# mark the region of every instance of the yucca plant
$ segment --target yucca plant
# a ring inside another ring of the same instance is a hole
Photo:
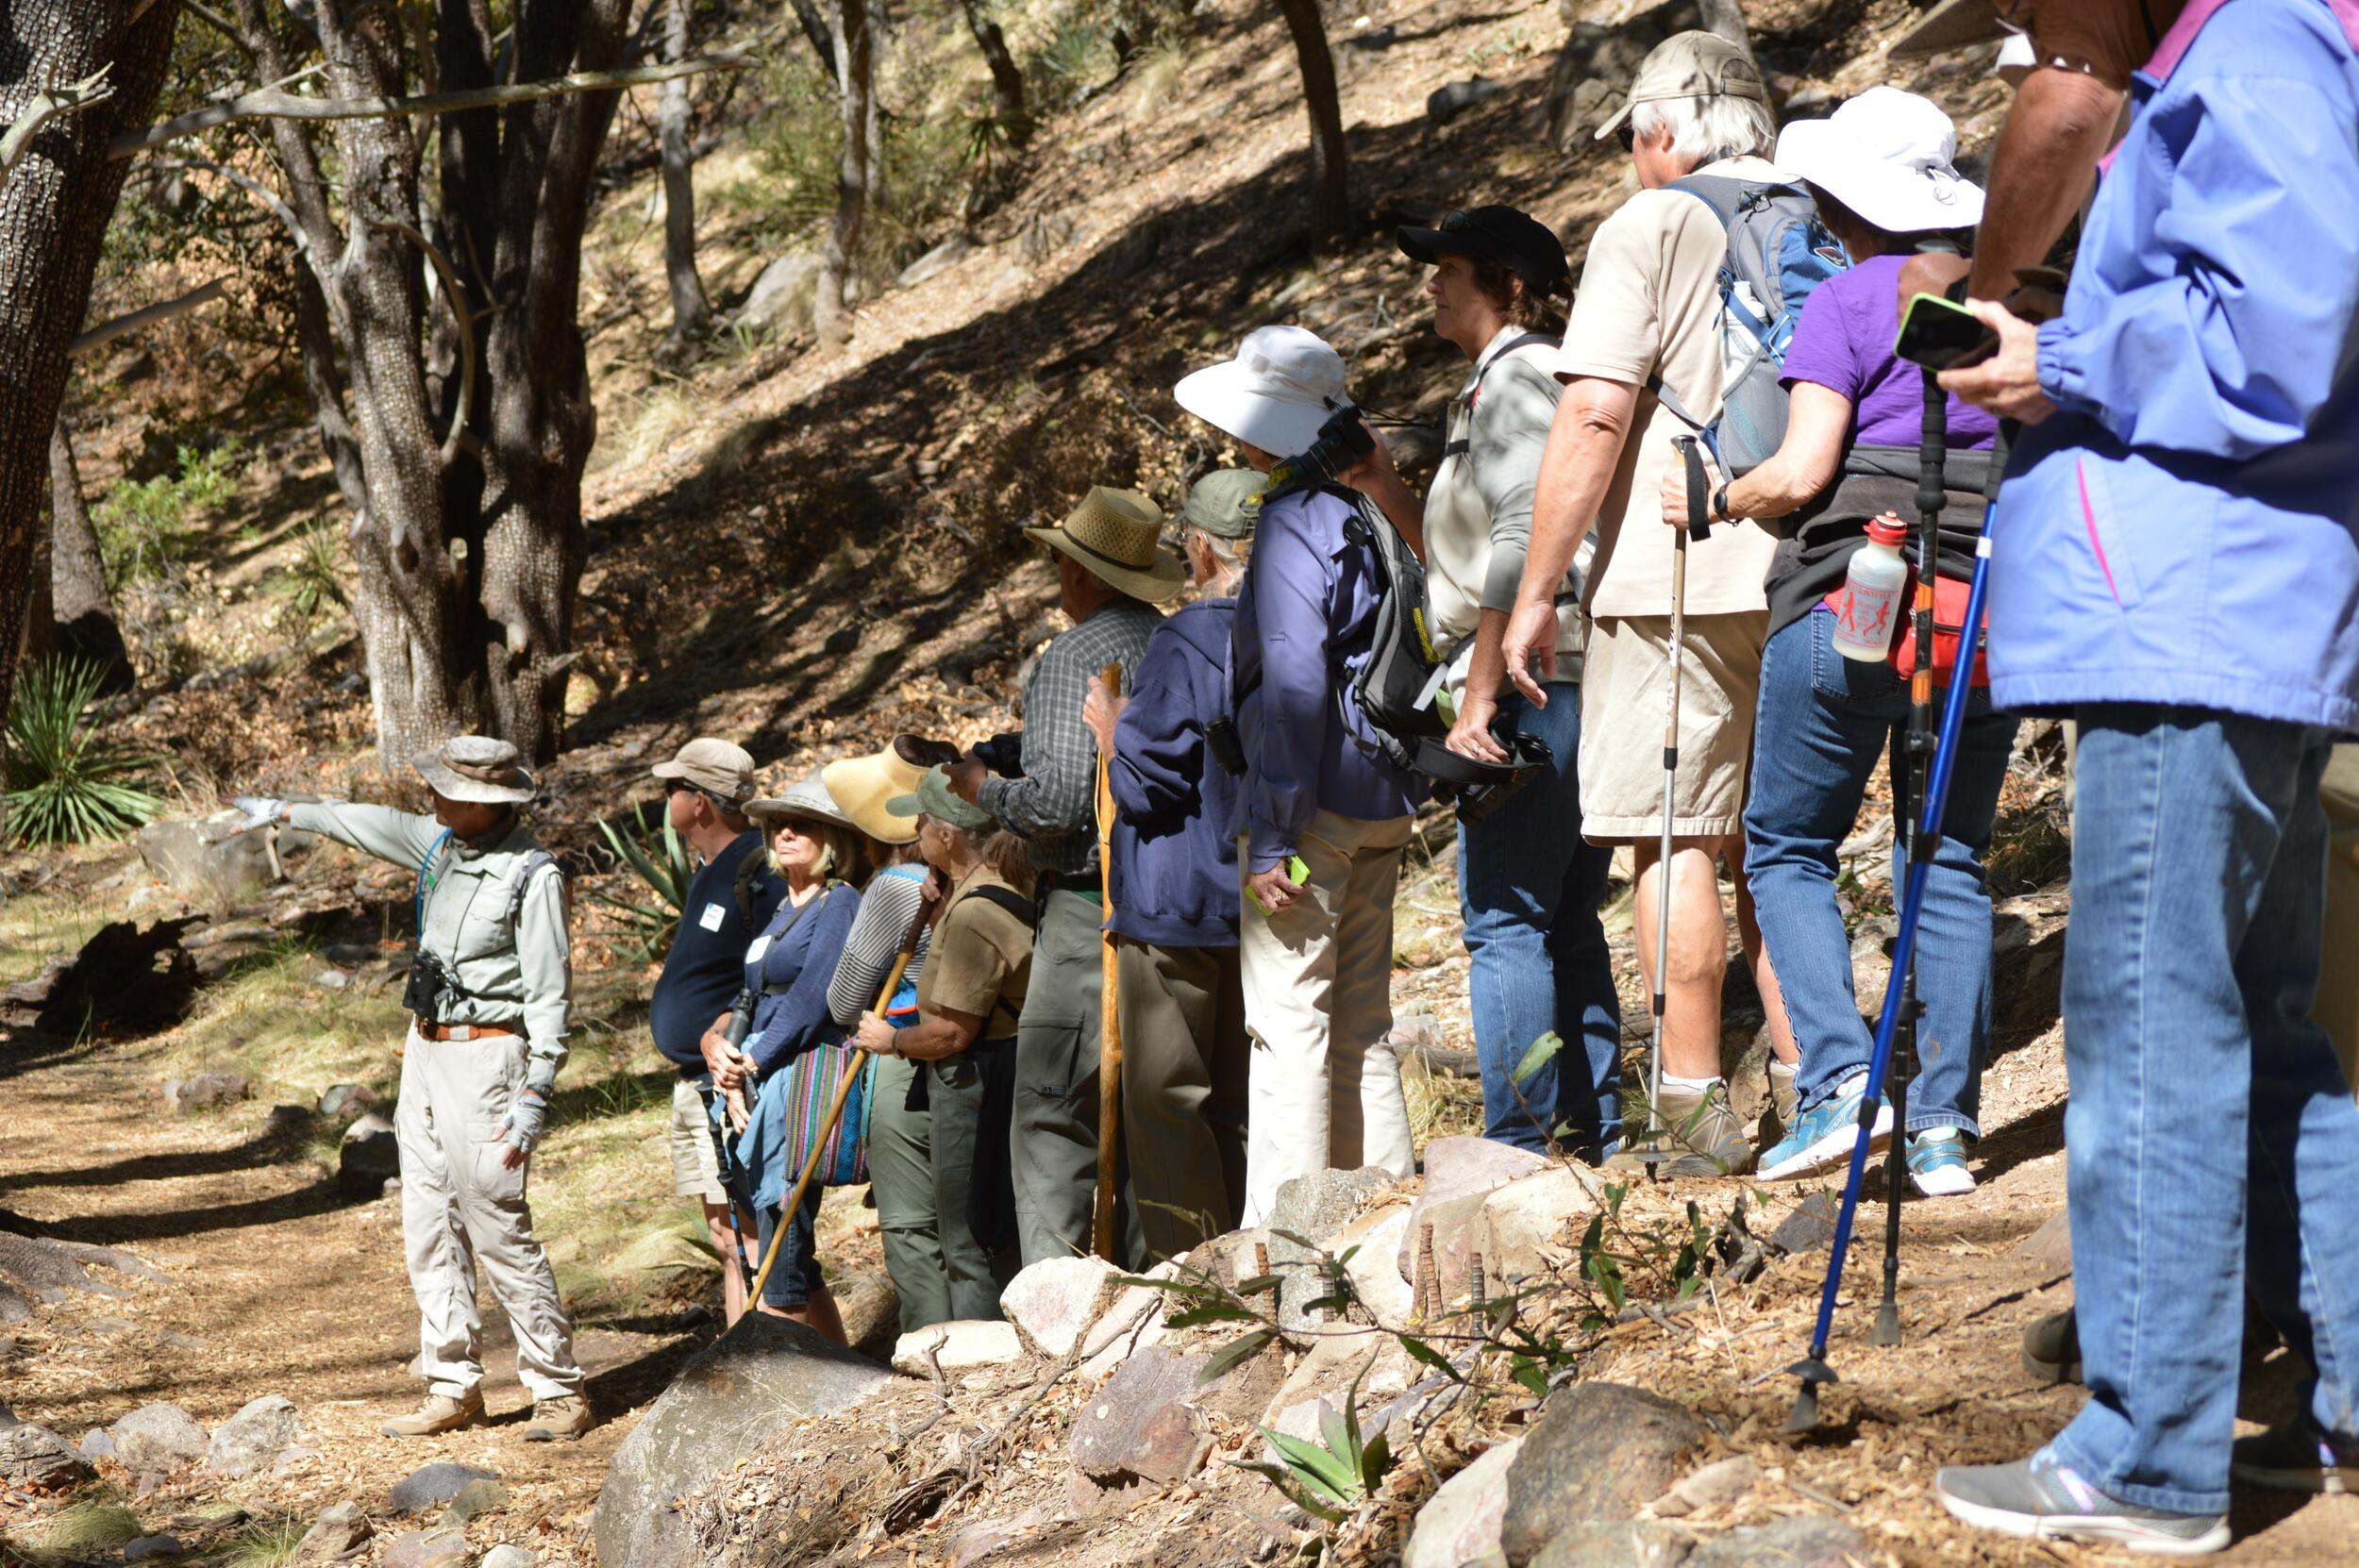
[[[1333,1523],[1343,1522],[1374,1493],[1393,1462],[1387,1437],[1382,1431],[1364,1441],[1356,1411],[1358,1390],[1377,1357],[1371,1356],[1346,1392],[1340,1409],[1322,1401],[1319,1410],[1322,1442],[1314,1443],[1263,1426],[1260,1430],[1278,1459],[1243,1464],[1267,1476],[1287,1497],[1312,1514]]]
[[[20,672],[6,723],[5,793],[0,795],[8,838],[26,844],[57,844],[119,837],[159,815],[164,802],[133,782],[155,759],[107,742],[92,712],[106,676],[103,667],[92,660],[53,657]]]
[[[656,895],[657,902],[648,903],[594,892],[593,898],[621,913],[643,954],[649,958],[667,950],[676,933],[694,873],[687,850],[666,814],[660,817],[660,826],[651,826],[642,817],[633,815],[625,832],[603,821],[597,825],[614,857]]]
[[[274,584],[297,620],[309,626],[332,609],[348,608],[349,600],[342,579],[343,555],[334,525],[323,520],[307,526],[299,540],[294,559]]]

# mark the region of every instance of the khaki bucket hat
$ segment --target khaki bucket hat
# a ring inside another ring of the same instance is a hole
[[[1185,567],[1177,555],[1158,543],[1163,516],[1152,501],[1139,492],[1094,485],[1069,517],[1056,526],[1025,528],[1027,536],[1069,557],[1120,592],[1152,603],[1163,604],[1178,594],[1185,580]]]
[[[435,792],[449,800],[487,804],[520,804],[531,801],[538,790],[533,775],[522,765],[517,748],[507,741],[477,735],[464,735],[452,738],[436,750],[414,757],[411,765]]]
[[[1600,140],[1616,132],[1640,103],[1724,96],[1766,102],[1765,91],[1757,66],[1743,47],[1716,34],[1698,29],[1674,34],[1648,53],[1636,73],[1625,102],[1594,133]]]
[[[916,839],[914,823],[886,810],[887,801],[914,791],[927,769],[903,759],[890,746],[880,752],[830,762],[820,770],[817,778],[845,821],[871,838],[888,844],[908,844]]]
[[[694,786],[732,805],[743,804],[753,792],[754,761],[745,750],[732,742],[718,738],[703,737],[691,740],[668,761],[657,764],[650,770],[654,777],[668,782],[678,781]]]
[[[863,832],[860,825],[843,812],[824,782],[821,772],[816,772],[787,786],[778,795],[753,799],[743,808],[750,819],[768,823],[790,818],[830,824]]]

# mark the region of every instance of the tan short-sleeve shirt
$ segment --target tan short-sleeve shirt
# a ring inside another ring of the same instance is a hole
[[[921,1016],[931,1016],[943,1008],[983,1018],[979,1039],[995,1042],[1013,1035],[1028,988],[1032,942],[1032,928],[1016,915],[975,891],[986,885],[1016,892],[988,867],[978,866],[953,889],[950,904],[931,938],[928,959],[919,979],[917,998]]]
[[[1726,248],[1726,231],[1706,203],[1684,192],[1654,189],[1634,195],[1597,228],[1590,245],[1555,371],[1561,381],[1594,376],[1640,387],[1635,417],[1595,521],[1596,552],[1584,602],[1593,617],[1670,614],[1673,534],[1662,522],[1660,492],[1663,476],[1681,466],[1671,439],[1693,431],[1645,387],[1656,375],[1697,418],[1714,418],[1721,397],[1717,277]],[[1684,609],[1694,614],[1746,612],[1766,608],[1764,584],[1776,539],[1756,522],[1715,526],[1708,542],[1689,545]],[[1783,178],[1771,164],[1745,157],[1710,165],[1697,173],[1757,180]]]

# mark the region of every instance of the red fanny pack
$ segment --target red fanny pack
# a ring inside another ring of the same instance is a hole
[[[1934,583],[1932,676],[1936,684],[1947,687],[1956,675],[1971,584],[1937,575]],[[1900,631],[1885,659],[1904,680],[1914,676],[1918,665],[1915,614],[1917,575],[1912,567],[1901,596],[1903,608]],[[1975,652],[1970,685],[1986,688],[1991,682],[1987,667],[1987,609],[1974,639]],[[1821,601],[1839,617],[1849,614],[1849,587],[1848,580]]]

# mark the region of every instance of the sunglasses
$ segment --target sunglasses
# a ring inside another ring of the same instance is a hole
[[[1616,130],[1616,138],[1625,154],[1635,152],[1635,133],[1633,125],[1630,119],[1626,118]]]

